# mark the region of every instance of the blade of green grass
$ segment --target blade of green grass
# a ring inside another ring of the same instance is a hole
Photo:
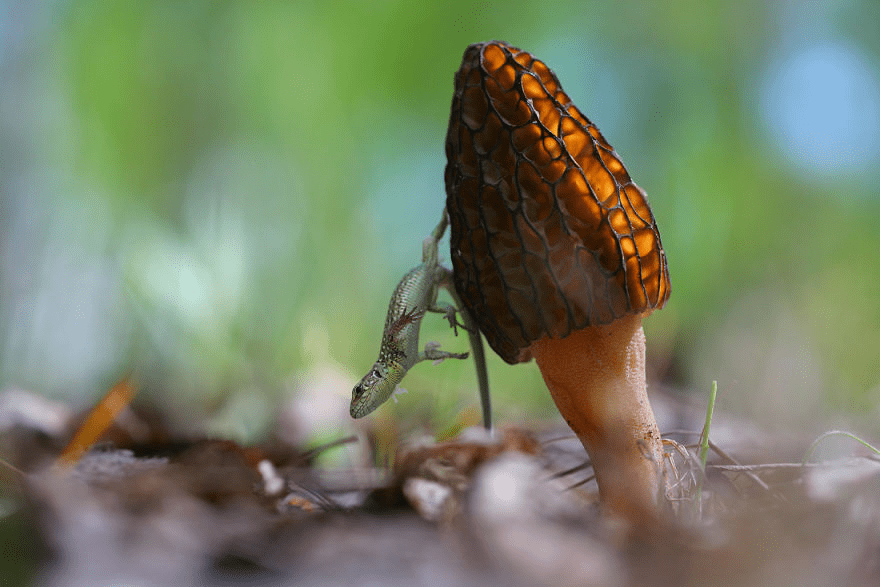
[[[824,433],[817,437],[810,446],[801,462],[802,465],[807,463],[810,459],[815,451],[819,443],[826,438],[833,436],[843,436],[855,440],[876,454],[880,456],[880,450],[861,438],[854,434],[843,430],[832,430]]]
[[[698,515],[701,515],[702,507],[702,487],[705,476],[705,471],[707,458],[709,447],[709,433],[714,413],[714,409],[717,393],[717,380],[713,380],[710,393],[705,422],[700,438],[699,461],[701,469],[703,473],[699,480],[696,491],[696,506]]]

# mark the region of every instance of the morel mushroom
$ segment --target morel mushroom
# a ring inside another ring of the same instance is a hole
[[[589,453],[604,506],[637,524],[656,519],[667,488],[662,465],[662,442],[645,388],[645,339],[640,320],[666,303],[670,292],[667,263],[656,224],[644,193],[631,179],[620,158],[598,130],[570,101],[550,68],[530,54],[499,41],[469,45],[457,74],[446,144],[447,163],[445,174],[455,288],[494,350],[510,365],[535,358],[557,407]]]

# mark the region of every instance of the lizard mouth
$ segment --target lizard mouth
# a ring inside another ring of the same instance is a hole
[[[365,391],[361,383],[353,387],[352,398],[350,406],[350,415],[354,418],[359,418],[362,414],[363,408],[361,400]]]

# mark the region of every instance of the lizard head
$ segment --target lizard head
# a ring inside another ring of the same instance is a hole
[[[377,361],[369,371],[358,383],[353,389],[350,407],[350,413],[353,418],[360,418],[367,415],[387,401],[403,377],[404,370],[393,365],[389,366]]]

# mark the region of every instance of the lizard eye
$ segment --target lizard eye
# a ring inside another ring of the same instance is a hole
[[[360,384],[356,386],[355,386],[353,390],[353,396],[356,398],[360,396],[363,392],[363,388]]]
[[[381,375],[378,370],[374,369],[372,372],[373,377],[377,379],[381,378]]]

